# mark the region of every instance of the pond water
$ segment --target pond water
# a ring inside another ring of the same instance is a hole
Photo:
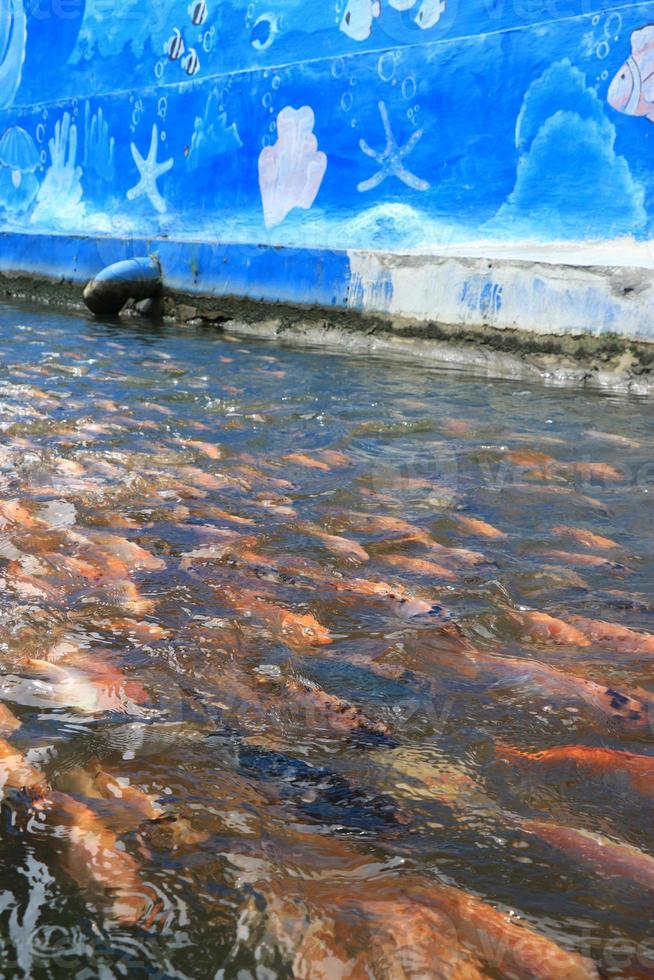
[[[398,363],[291,349],[195,330],[96,322],[24,306],[0,310],[0,787],[0,976],[415,978],[654,976],[650,904],[654,883],[654,717],[652,697],[654,414],[648,401],[475,378]]]

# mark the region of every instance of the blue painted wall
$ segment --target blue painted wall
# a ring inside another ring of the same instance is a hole
[[[650,238],[654,222],[654,2],[614,7],[601,0],[466,0],[155,0],[0,0],[0,231],[181,238],[314,248],[403,249],[478,240]]]

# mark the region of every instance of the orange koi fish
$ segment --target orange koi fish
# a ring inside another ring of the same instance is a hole
[[[45,789],[45,780],[43,774],[34,768],[25,758],[22,754],[2,738],[0,738],[0,795],[5,788],[28,792],[37,797],[41,796]]]
[[[21,722],[7,706],[2,702],[0,702],[0,733],[9,734],[17,730],[21,727]]]
[[[541,452],[529,450],[517,450],[509,453],[507,457],[510,462],[515,466],[526,469],[531,473],[541,479],[546,480],[551,478],[561,468],[563,464],[547,454]]]
[[[571,470],[583,480],[591,481],[595,480],[603,482],[618,482],[624,479],[624,473],[609,464],[600,462],[576,462],[571,464],[567,464]]]
[[[351,462],[350,458],[345,454],[339,451],[331,449],[323,449],[318,451],[317,455],[333,468],[340,468],[349,466]]]
[[[561,620],[544,613],[535,611],[526,612],[520,611],[511,611],[510,616],[519,623],[535,638],[542,641],[568,645],[586,647],[590,645],[590,641],[582,631]]]
[[[219,597],[226,601],[237,611],[250,615],[280,635],[283,640],[292,648],[301,650],[316,645],[327,645],[333,642],[330,632],[311,614],[300,615],[261,599],[254,592],[242,589],[237,592],[230,588],[218,589]]]
[[[396,567],[413,574],[431,576],[451,581],[458,579],[457,574],[450,569],[431,561],[397,554],[392,555],[385,555],[383,558],[384,563]]]
[[[625,878],[650,892],[654,892],[654,858],[634,846],[621,842],[616,842],[602,835],[583,830],[537,820],[519,819],[519,826],[581,865],[607,875]]]
[[[218,460],[222,458],[222,453],[219,447],[212,443],[199,440],[184,440],[182,444],[187,447],[199,451],[211,459]]]
[[[355,541],[341,536],[333,535],[323,531],[319,528],[309,524],[302,524],[298,526],[298,530],[308,535],[317,539],[323,546],[327,550],[334,554],[350,559],[355,559],[359,561],[368,561],[370,556],[364,548]]]
[[[465,652],[470,661],[479,667],[505,680],[511,686],[527,683],[540,694],[566,698],[575,698],[589,706],[601,716],[617,723],[626,731],[646,731],[649,727],[649,696],[647,692],[636,690],[630,693],[598,683],[535,661],[516,658],[488,656],[467,647]]]
[[[474,429],[471,423],[466,420],[455,418],[445,418],[440,421],[438,428],[445,435],[454,438],[468,439],[474,437]]]
[[[465,533],[493,540],[501,539],[507,537],[506,533],[496,528],[490,524],[482,520],[461,515],[457,515],[456,520],[458,525]]]
[[[557,535],[570,537],[579,544],[594,550],[610,549],[619,548],[619,544],[612,539],[595,534],[587,530],[563,525],[559,525],[552,528],[552,532]]]
[[[637,449],[641,447],[641,443],[631,438],[611,433],[590,429],[592,430],[586,430],[584,434],[588,437],[623,447]]]
[[[311,682],[299,678],[286,677],[281,680],[281,685],[286,693],[313,718],[323,720],[334,730],[342,732],[358,732],[377,735],[389,735],[389,729],[384,723],[372,721],[361,709],[338,697],[330,694]]]
[[[582,567],[601,569],[611,569],[629,574],[632,570],[626,566],[611,559],[595,555],[574,553],[558,550],[551,550],[544,553],[545,557],[550,557],[564,564],[576,565]]]
[[[621,653],[641,654],[654,654],[654,634],[642,633],[621,625],[579,616],[571,616],[570,620],[590,641],[609,644],[612,648]]]
[[[195,509],[199,517],[243,525],[252,525],[256,523],[253,519],[232,514],[212,505],[201,505]],[[174,515],[180,519],[186,519],[191,515],[188,510],[185,515]]]
[[[47,827],[59,838],[65,840],[67,847],[66,870],[70,877],[83,887],[93,890],[98,889],[110,899],[113,918],[125,925],[151,925],[160,907],[156,892],[141,879],[138,862],[123,848],[116,836],[88,806],[59,791],[51,791],[43,801],[42,808]]]
[[[283,458],[287,461],[306,468],[310,468],[320,470],[326,472],[330,472],[331,468],[328,463],[323,462],[316,458],[305,454],[297,453],[290,453]]]
[[[45,526],[39,519],[33,516],[27,508],[16,499],[0,501],[0,525],[5,526],[8,524],[16,525],[24,529],[28,529],[37,528]]]
[[[578,745],[556,747],[537,752],[523,752],[502,743],[496,742],[495,748],[497,756],[518,767],[544,773],[565,774],[566,783],[573,775],[582,781],[590,777],[627,777],[632,788],[641,795],[650,798],[654,798],[654,757],[606,748]]]
[[[95,540],[99,549],[110,555],[114,556],[134,569],[159,570],[165,568],[165,562],[161,559],[157,558],[137,544],[117,535],[97,535]]]

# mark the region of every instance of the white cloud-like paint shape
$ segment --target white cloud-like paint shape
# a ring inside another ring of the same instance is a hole
[[[312,207],[324,177],[328,163],[326,154],[318,149],[318,143],[313,131],[315,120],[314,112],[310,107],[305,106],[297,110],[287,106],[279,113],[277,121],[278,140],[274,146],[264,148],[259,157],[259,181],[266,227],[271,228],[282,223],[290,211],[297,207],[307,210]]]

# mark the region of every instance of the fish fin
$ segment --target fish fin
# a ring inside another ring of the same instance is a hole
[[[641,28],[632,32],[631,41],[632,53],[638,54],[644,51],[654,43],[654,24],[649,24]]]
[[[92,756],[88,761],[85,767],[86,771],[94,778],[101,772],[101,764],[99,758],[96,756]]]

